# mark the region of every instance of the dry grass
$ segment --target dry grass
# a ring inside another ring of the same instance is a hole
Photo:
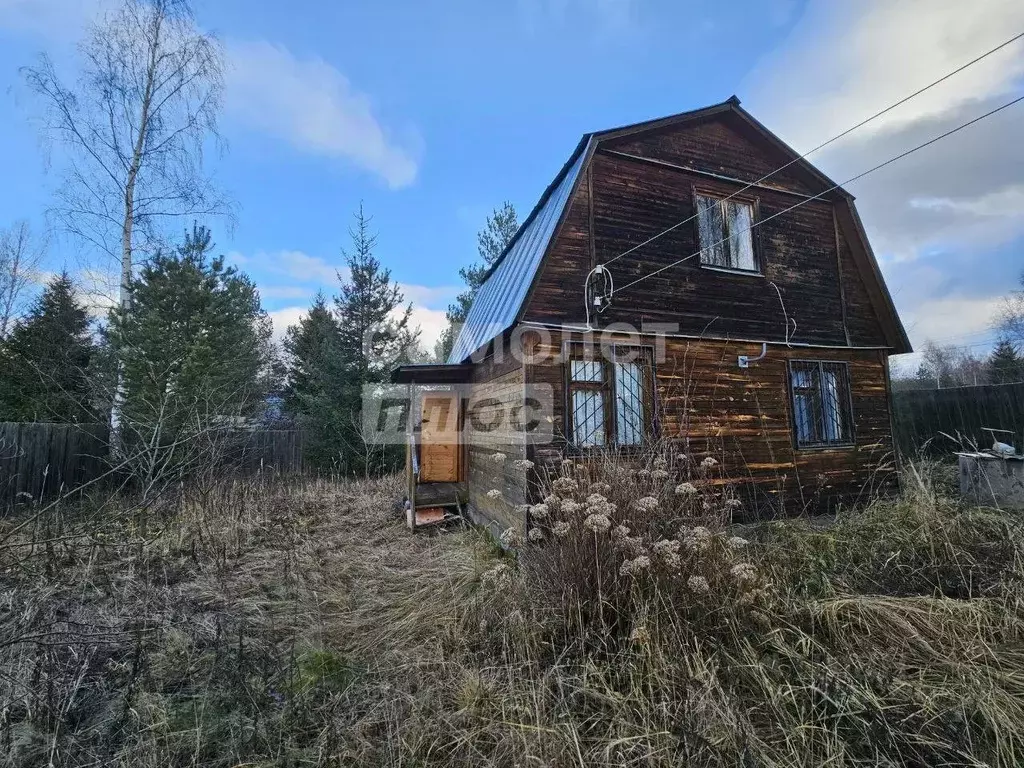
[[[564,469],[550,503],[530,514],[544,539],[523,544],[514,559],[475,529],[410,536],[390,504],[401,493],[396,480],[343,484],[291,481],[228,482],[166,502],[149,517],[145,539],[123,500],[48,511],[6,539],[0,529],[3,599],[0,614],[0,755],[4,765],[247,766],[362,765],[1020,765],[1024,719],[1020,530],[1002,514],[955,505],[933,472],[911,473],[904,498],[840,516],[828,529],[797,520],[729,528],[730,495],[707,481],[716,470],[653,453],[639,475],[612,462]]]

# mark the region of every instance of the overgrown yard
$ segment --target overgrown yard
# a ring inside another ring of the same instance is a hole
[[[904,499],[843,516],[826,530],[798,520],[730,530],[722,524],[732,502],[673,457],[652,456],[646,472],[567,464],[551,482],[549,501],[532,512],[539,532],[512,559],[477,529],[411,536],[391,507],[401,488],[397,480],[344,483],[258,479],[195,488],[144,512],[116,498],[37,510],[27,505],[3,523],[0,622],[0,761],[9,766],[596,765],[1018,765],[1024,758],[1024,653],[1021,606],[1022,538],[1016,522],[996,511],[959,508],[930,475],[909,472]]]

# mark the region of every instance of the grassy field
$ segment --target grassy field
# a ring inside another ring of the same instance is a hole
[[[344,483],[259,478],[188,489],[141,512],[127,499],[102,499],[38,509],[27,504],[0,525],[0,764],[11,766],[646,765],[774,766],[867,765],[1018,765],[1024,762],[1024,668],[1021,533],[1016,522],[996,511],[964,508],[950,500],[936,470],[908,470],[904,498],[840,516],[828,529],[799,520],[736,528],[723,525],[737,503],[704,481],[714,469],[675,457],[651,456],[647,470],[567,465],[550,482],[550,498],[533,512],[537,532],[510,557],[477,529],[411,536],[391,506],[400,493],[398,480]]]

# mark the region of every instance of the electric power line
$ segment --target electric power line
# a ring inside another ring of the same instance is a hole
[[[1024,32],[1021,32],[993,48],[949,72],[938,79],[866,118],[860,122],[818,145],[757,180],[734,192],[719,202],[723,203],[771,178],[778,173],[869,123],[932,88],[1023,37]],[[605,266],[644,247],[663,236],[694,220],[698,215],[696,214],[679,222],[604,262]]]
[[[821,198],[827,194],[863,178],[872,173],[885,167],[991,116],[1024,100],[1024,96],[1020,96],[962,124],[899,154],[861,173],[765,218],[714,243],[708,244],[703,248],[679,260],[655,270],[628,283],[616,291],[621,292],[641,282],[698,256],[705,250],[726,242],[737,235],[752,231],[755,227]]]

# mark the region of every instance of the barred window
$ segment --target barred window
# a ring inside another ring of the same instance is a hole
[[[844,362],[806,361],[791,361],[790,374],[794,425],[797,448],[825,447],[849,445],[853,444],[853,424],[848,367]]]
[[[700,262],[708,266],[754,272],[759,270],[755,255],[753,229],[755,218],[755,206],[748,202],[720,199],[695,193],[694,197],[697,210],[698,230],[701,251]]]
[[[608,446],[627,447],[640,445],[651,430],[653,419],[653,368],[650,350],[646,348],[620,345],[614,346],[609,359],[603,359],[597,349],[581,344],[571,344],[569,348],[567,379],[567,434],[572,445],[579,448],[594,448]]]

